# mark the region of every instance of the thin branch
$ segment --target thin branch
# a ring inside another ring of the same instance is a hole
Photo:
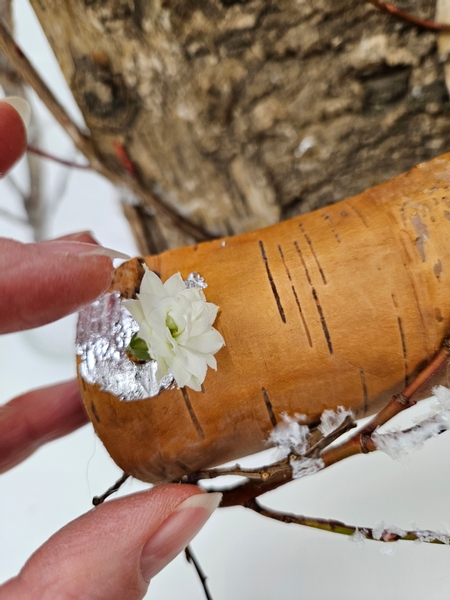
[[[432,360],[400,394],[394,395],[389,403],[368,423],[342,443],[325,449],[320,455],[325,468],[355,454],[367,453],[377,450],[377,446],[371,436],[376,430],[402,411],[414,405],[413,396],[450,358],[450,339],[445,339],[440,350]],[[275,469],[270,472],[270,477],[250,480],[232,487],[220,490],[223,494],[221,506],[225,507],[248,504],[252,500],[265,493],[273,490],[293,480],[293,471],[290,460],[296,456],[291,455],[288,462],[282,464],[278,463]],[[272,467],[264,467],[260,472],[270,469]],[[403,433],[415,430],[412,428]]]
[[[27,151],[43,158],[48,159],[52,161],[68,167],[80,169],[91,169],[90,164],[82,164],[76,163],[72,161],[63,159],[45,151],[31,144],[27,144]]]
[[[25,82],[31,86],[45,105],[68,134],[77,148],[85,155],[93,169],[117,185],[126,185],[146,204],[154,208],[160,217],[165,219],[197,241],[202,241],[215,238],[213,234],[181,215],[164,201],[155,191],[151,192],[144,187],[139,180],[124,169],[124,173],[119,173],[113,166],[109,167],[98,153],[91,138],[80,130],[72,120],[34,68],[20,48],[15,42],[8,29],[0,18],[0,47]]]
[[[298,524],[308,527],[349,536],[359,533],[365,539],[382,542],[394,542],[399,540],[412,541],[420,541],[428,543],[447,545],[450,543],[450,536],[436,532],[425,530],[415,530],[406,531],[402,534],[392,531],[387,528],[377,533],[376,538],[374,535],[374,529],[366,527],[357,527],[352,525],[348,525],[340,521],[308,517],[289,513],[285,513],[264,507],[255,499],[253,499],[244,504],[245,507],[254,511],[261,515],[281,522]]]
[[[22,225],[30,226],[30,225],[29,221],[25,218],[15,215],[7,210],[6,209],[0,208],[0,217],[8,220],[15,223]]]
[[[212,596],[209,590],[207,583],[207,577],[204,572],[197,558],[196,558],[190,545],[188,545],[185,549],[186,560],[193,565],[197,573],[204,591],[207,600],[213,600]]]
[[[376,449],[375,445],[370,436],[374,431],[404,410],[412,406],[417,403],[411,399],[417,391],[447,362],[450,356],[450,339],[445,339],[438,353],[432,360],[414,379],[400,394],[394,395],[389,403],[362,428],[347,440],[341,444],[329,448],[322,453],[321,457],[327,467],[343,459],[355,454],[366,453],[370,452]]]
[[[99,496],[95,496],[92,501],[93,506],[97,506],[104,502],[108,497],[119,490],[120,488],[130,476],[124,472],[122,476],[103,494]]]
[[[10,173],[5,177],[4,181],[8,182],[8,183],[14,190],[22,201],[24,201],[26,195],[23,191],[19,186],[11,174]]]
[[[243,468],[238,464],[231,467],[208,469],[202,471],[198,471],[182,478],[180,482],[193,484],[197,483],[201,480],[206,480],[213,479],[224,476],[239,476],[251,480],[255,480],[261,482],[268,482],[273,476],[278,474],[285,469],[288,473],[290,470],[289,459],[285,458],[270,465],[262,467],[252,468]]]
[[[322,451],[345,433],[357,426],[352,417],[348,415],[340,425],[326,436],[320,439],[305,452],[304,457],[317,457],[321,456]]]
[[[304,455],[300,455],[292,451],[289,456],[266,466],[254,468],[243,468],[238,464],[230,467],[207,469],[201,471],[197,471],[189,475],[183,476],[180,481],[183,483],[197,484],[200,480],[208,480],[217,478],[223,476],[239,476],[251,480],[267,483],[276,476],[285,475],[289,475],[292,473],[291,460],[320,456],[321,451],[345,433],[356,426],[352,418],[347,416],[340,426],[331,432],[328,436],[322,437],[307,450]]]
[[[400,9],[396,6],[392,4],[382,2],[378,0],[366,0],[381,11],[394,16],[402,20],[423,28],[437,32],[450,31],[450,24],[446,23],[440,23],[420,18]]]

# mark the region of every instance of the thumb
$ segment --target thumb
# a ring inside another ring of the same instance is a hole
[[[221,501],[221,493],[204,493],[194,485],[168,484],[103,504],[65,526],[55,534],[33,554],[17,577],[7,582],[0,590],[0,600],[27,599],[81,598],[88,600],[139,600],[145,596],[150,579],[183,550],[204,524]]]

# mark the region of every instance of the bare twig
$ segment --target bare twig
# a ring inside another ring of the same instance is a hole
[[[328,435],[320,439],[315,443],[301,456],[293,452],[287,457],[266,466],[254,468],[243,468],[238,464],[231,467],[207,469],[184,476],[180,481],[184,483],[197,483],[202,480],[214,479],[223,476],[238,476],[263,483],[268,483],[272,480],[277,479],[281,476],[288,476],[292,473],[291,460],[312,457],[319,457],[321,451],[345,433],[356,426],[352,418],[347,416],[341,425]]]
[[[351,536],[357,533],[361,534],[362,539],[384,542],[393,542],[400,540],[416,541],[419,540],[428,543],[449,545],[450,537],[446,534],[430,531],[405,531],[404,534],[391,531],[387,528],[379,532],[375,537],[373,528],[363,527],[357,527],[352,525],[348,525],[340,521],[308,517],[289,513],[285,513],[264,507],[255,499],[247,501],[244,506],[254,511],[263,516],[285,523],[292,523],[343,535]]]
[[[255,480],[261,482],[267,482],[274,476],[285,470],[286,472],[290,471],[289,459],[285,458],[270,465],[262,467],[252,468],[243,468],[238,464],[232,467],[209,469],[202,471],[198,471],[190,475],[184,476],[180,481],[184,483],[196,483],[201,480],[214,479],[223,476],[239,476],[251,480]]]
[[[95,496],[92,501],[93,506],[97,506],[104,502],[108,497],[119,490],[120,488],[130,476],[124,472],[122,476],[103,494],[99,496]]]
[[[28,220],[22,217],[13,214],[6,210],[2,208],[0,208],[0,218],[4,218],[11,222],[18,223],[16,224],[29,226],[30,224]]]
[[[440,23],[420,18],[400,9],[396,6],[392,4],[379,1],[380,0],[366,0],[381,11],[392,15],[402,20],[426,29],[438,32],[450,31],[450,24],[446,23]]]
[[[106,160],[98,154],[91,138],[80,130],[72,120],[47,86],[14,40],[5,24],[0,19],[0,47],[25,82],[32,87],[39,97],[70,137],[77,148],[85,155],[93,169],[117,185],[126,185],[147,205],[152,207],[160,217],[165,219],[197,241],[202,241],[215,238],[212,234],[200,226],[195,224],[168,205],[155,190],[151,192],[142,185],[138,178],[132,176],[125,168],[123,173],[118,173],[116,168],[108,165]]]
[[[200,564],[194,554],[190,545],[185,548],[185,554],[187,561],[193,565],[197,573],[204,591],[207,600],[213,600],[212,596],[209,590],[207,583],[207,577],[202,569]]]
[[[27,152],[31,153],[68,167],[80,169],[84,169],[88,170],[92,167],[88,164],[82,164],[78,163],[68,160],[63,159],[45,151],[31,144],[27,144]]]
[[[48,206],[42,183],[42,170],[41,165],[33,156],[27,155],[26,162],[28,173],[29,189],[27,193],[19,193],[22,203],[27,214],[27,220],[33,232],[35,240],[40,240],[45,237],[48,221]],[[26,99],[26,92],[23,80],[7,56],[0,52],[0,83],[6,96],[18,96]],[[11,5],[10,0],[0,0],[0,18],[12,31],[13,23]],[[31,142],[38,142],[40,135],[40,126],[34,114],[28,129],[28,137]]]

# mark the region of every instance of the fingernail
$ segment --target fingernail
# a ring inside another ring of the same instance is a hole
[[[141,556],[141,569],[144,579],[148,582],[181,552],[195,536],[218,506],[222,497],[220,492],[196,494],[190,497],[179,505],[174,510],[145,544]]]
[[[66,256],[71,255],[100,255],[109,257],[111,260],[118,259],[128,259],[132,258],[128,255],[109,248],[88,243],[66,240],[52,240],[37,243],[36,247],[42,251],[57,254],[61,254]]]
[[[76,232],[59,237],[54,239],[60,241],[77,241],[90,243],[97,242],[94,233],[90,230],[83,230],[85,231]],[[93,240],[93,242],[86,241],[88,239]]]
[[[28,128],[31,121],[31,107],[29,103],[24,99],[20,97],[16,96],[7,97],[0,100],[9,104],[14,107],[19,114],[26,128]]]

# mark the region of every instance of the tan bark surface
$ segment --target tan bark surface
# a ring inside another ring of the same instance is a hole
[[[446,150],[450,140],[448,99],[434,34],[401,22],[360,0],[320,0],[297,2],[289,0],[31,0],[85,118],[98,152],[119,171],[123,168],[113,146],[121,142],[145,186],[213,233],[224,235],[267,226],[283,218],[325,205],[359,192]],[[192,241],[141,212],[133,221],[140,221],[140,239],[147,252],[184,244]],[[432,18],[432,0],[402,1],[400,7]]]
[[[283,412],[304,414],[314,423],[323,410],[341,405],[353,409],[358,417],[372,412],[406,384],[434,354],[450,329],[450,244],[450,153],[358,196],[265,229],[144,258],[146,264],[164,280],[179,270],[185,279],[191,271],[198,271],[208,283],[207,300],[221,306],[215,325],[225,338],[226,346],[217,353],[218,371],[208,370],[202,393],[184,389],[167,390],[152,399],[126,402],[80,379],[86,407],[97,433],[118,465],[132,476],[151,482],[168,480],[264,449],[269,435]],[[126,297],[132,297],[139,288],[144,269],[136,258],[118,269],[114,286]]]

